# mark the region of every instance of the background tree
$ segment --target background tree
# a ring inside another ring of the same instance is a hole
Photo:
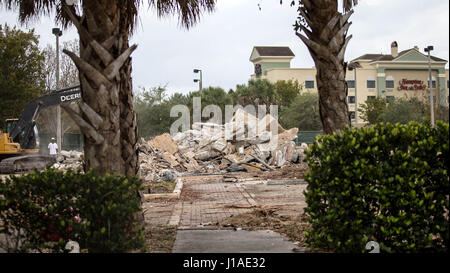
[[[254,105],[257,110],[258,105],[266,105],[266,110],[268,114],[270,105],[279,105],[280,99],[275,87],[272,83],[265,79],[253,79],[249,81],[247,85],[237,85],[236,90],[233,94],[233,100],[234,104],[239,104],[243,106],[250,105]]]
[[[303,86],[296,80],[294,81],[291,80],[287,81],[278,81],[274,84],[275,86],[275,92],[278,94],[280,106],[281,108],[288,107],[290,106],[303,89]]]
[[[170,116],[170,103],[168,100],[166,87],[156,87],[148,90],[142,87],[135,98],[135,109],[138,117],[139,137],[150,138],[164,133],[169,132],[171,123],[173,122]]]
[[[62,49],[60,55],[60,75],[59,84],[61,88],[65,88],[75,86],[80,84],[79,76],[79,72],[76,66],[70,58],[66,54],[62,54]],[[45,74],[46,84],[46,92],[50,92],[52,90],[56,90],[56,50],[50,43],[44,48],[45,58],[45,64],[43,73]],[[74,54],[79,54],[79,39],[73,39],[75,40],[63,42],[62,48],[70,51],[76,53]]]
[[[319,106],[321,119],[325,133],[329,134],[342,129],[350,125],[347,100],[348,88],[345,80],[347,63],[344,62],[346,48],[351,38],[351,35],[347,37],[347,33],[351,24],[348,20],[353,13],[352,7],[357,4],[358,0],[346,0],[342,1],[343,13],[338,12],[339,0],[292,0],[290,6],[297,6],[299,15],[295,25],[296,35],[300,38],[307,47],[315,63],[317,71],[316,79],[319,95]]]
[[[427,111],[424,103],[414,98],[415,99],[404,100],[406,99],[398,99],[390,100],[383,112],[379,117],[380,122],[385,122],[405,124],[409,123],[410,121],[423,122],[427,117]]]
[[[370,124],[385,122],[406,124],[412,121],[421,122],[429,122],[430,118],[430,107],[428,99],[422,100],[415,97],[410,98],[397,98],[389,101],[383,98],[376,98],[367,100],[359,109],[362,119]],[[449,107],[438,106],[440,107],[434,108],[436,120],[440,120],[449,123]]]
[[[365,103],[361,104],[358,110],[361,115],[360,115],[362,120],[371,124],[375,124],[381,121],[380,117],[382,113],[386,110],[387,104],[387,100],[384,98],[380,98],[376,97],[378,98],[369,98]]]
[[[133,109],[133,99],[131,74],[132,66],[130,57],[137,45],[129,46],[129,38],[137,23],[138,10],[143,1],[137,0],[103,0],[91,1],[81,0],[79,5],[68,6],[66,1],[60,0],[40,0],[36,1],[20,0],[0,0],[9,9],[15,9],[19,11],[19,19],[24,22],[38,16],[56,11],[56,18],[66,27],[71,23],[77,28],[80,40],[80,55],[64,50],[77,66],[80,72],[80,80],[83,92],[81,101],[66,108],[82,130],[84,137],[84,143],[85,161],[87,169],[95,168],[101,175],[107,172],[135,176],[138,169],[138,161],[136,149],[137,137],[137,122],[135,113]],[[177,14],[183,26],[189,27],[198,21],[202,11],[212,11],[215,5],[216,0],[148,0],[150,7],[156,9],[159,16]]]
[[[320,115],[318,107],[318,95],[314,93],[308,93],[304,92],[304,93],[298,95],[292,102],[290,106],[282,110],[280,114],[280,124],[285,128],[292,128],[297,127],[301,131],[318,131],[322,130],[322,124],[320,119]]]
[[[56,90],[56,50],[52,45],[48,44],[44,49],[45,57],[43,72],[45,79],[45,92],[47,93]],[[79,85],[79,73],[77,68],[71,59],[60,51],[60,87],[65,88]],[[52,134],[56,136],[57,125],[56,116],[56,107],[49,107],[40,112],[37,121],[40,133]],[[62,129],[62,135],[67,133],[80,134],[81,132],[77,124],[72,119],[64,109],[61,109]],[[79,54],[79,41],[75,39],[75,40],[64,42],[62,47],[78,54]]]
[[[189,103],[189,107],[192,114],[193,108],[192,102],[194,97],[201,97],[202,111],[206,106],[211,105],[215,105],[219,106],[222,112],[222,123],[225,123],[225,105],[233,105],[233,98],[226,92],[222,88],[218,87],[209,87],[200,91],[202,92],[197,91],[189,93],[188,97]],[[206,118],[202,117],[202,121],[206,122],[208,120],[213,116]]]
[[[41,73],[44,64],[45,54],[39,48],[38,36],[34,34],[34,29],[26,33],[15,28],[11,28],[6,24],[0,27],[0,122],[0,128],[4,128],[4,121],[8,118],[18,118],[26,105],[41,94],[45,87],[45,80]]]

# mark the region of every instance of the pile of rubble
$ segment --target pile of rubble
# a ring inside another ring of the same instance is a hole
[[[179,133],[172,138],[168,133],[156,137],[149,141],[142,139],[138,147],[140,169],[138,175],[146,181],[164,180],[169,181],[175,180],[180,173],[221,173],[242,171],[246,172],[263,171],[271,170],[289,165],[301,163],[303,158],[306,145],[299,146],[293,141],[297,138],[298,128],[286,130],[279,125],[276,119],[269,115],[259,119],[243,110],[239,109],[230,121],[224,125],[220,125],[213,123],[194,123],[191,130]],[[53,167],[60,170],[65,171],[70,168],[75,170],[83,168],[83,153],[75,151],[62,151]]]
[[[165,180],[184,172],[193,173],[216,173],[246,171],[250,172],[271,170],[291,164],[296,164],[301,162],[304,152],[305,146],[298,147],[294,141],[298,132],[297,128],[286,130],[279,125],[276,119],[269,115],[260,119],[242,110],[238,110],[230,121],[224,125],[220,125],[213,123],[194,123],[191,130],[179,133],[172,138],[169,134],[160,135],[149,141],[142,140],[139,146],[140,168],[140,176],[148,181],[159,179]],[[277,128],[277,134],[272,134],[273,128]]]
[[[67,171],[68,169],[77,170],[82,170],[83,168],[83,164],[84,156],[82,152],[74,151],[61,151],[60,155],[57,156],[56,161],[56,162],[52,167],[57,169],[61,171]]]

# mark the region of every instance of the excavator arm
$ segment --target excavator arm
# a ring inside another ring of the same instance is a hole
[[[69,88],[62,89],[42,96],[34,100],[27,105],[21,114],[19,120],[9,120],[7,124],[7,132],[0,136],[0,143],[4,151],[0,151],[0,173],[13,173],[23,171],[28,171],[34,169],[44,169],[47,164],[51,164],[55,162],[54,156],[28,152],[36,147],[36,143],[37,131],[35,131],[36,118],[41,110],[49,107],[69,103],[81,99],[81,91],[79,86]],[[11,138],[13,142],[8,141]],[[7,158],[2,160],[5,156]]]
[[[32,149],[36,146],[34,127],[35,129],[35,120],[41,110],[49,107],[69,103],[81,99],[81,91],[80,86],[77,86],[59,90],[43,95],[29,103],[22,112],[18,121],[16,121],[10,133],[10,137],[16,142],[19,143],[22,149]]]

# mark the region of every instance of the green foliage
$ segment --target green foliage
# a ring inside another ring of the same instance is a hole
[[[280,116],[280,124],[285,128],[290,128],[297,127],[301,131],[317,131],[322,130],[322,125],[320,117],[319,108],[318,95],[314,93],[303,93],[298,95],[289,107],[282,109]]]
[[[275,92],[276,92],[279,98],[279,102],[282,109],[285,107],[289,107],[293,102],[300,94],[303,89],[303,87],[297,80],[293,81],[292,80],[286,81],[282,80],[284,81],[278,81],[274,84],[275,88]],[[317,102],[317,107],[318,105],[318,100]]]
[[[382,121],[380,117],[384,112],[386,110],[387,104],[387,100],[384,98],[375,97],[377,98],[369,98],[366,102],[366,103],[361,104],[358,110],[361,115],[362,120],[371,124],[375,124]]]
[[[225,105],[233,105],[233,100],[231,96],[220,87],[209,87],[202,90],[202,92],[198,91],[189,93],[188,97],[189,101],[189,105],[188,106],[192,114],[193,107],[192,103],[194,97],[201,97],[202,111],[206,106],[211,105],[215,105],[219,106],[222,112],[222,122],[225,123]],[[202,121],[206,121],[211,117],[207,118],[202,117]]]
[[[351,130],[347,128],[340,133],[319,137],[317,142],[311,145],[305,160],[310,166],[305,178],[309,183],[305,194],[308,206],[305,210],[311,217],[313,231],[307,234],[307,242],[310,246],[329,249],[339,252],[365,252],[365,246],[368,241],[377,241],[380,245],[381,251],[390,252],[449,251],[449,176],[448,172],[449,156],[449,123],[438,122],[435,129],[429,125],[412,122],[407,125],[379,124],[367,128]]]
[[[139,137],[150,137],[159,135],[164,133],[169,132],[171,124],[178,118],[170,118],[170,110],[173,105],[180,104],[184,104],[188,103],[188,99],[183,94],[174,94],[170,99],[167,95],[167,91],[165,87],[158,87],[148,90],[142,89],[135,98],[134,109],[136,111],[138,119]]]
[[[268,113],[271,105],[280,105],[280,99],[274,84],[265,79],[261,79],[255,80],[253,79],[249,81],[247,85],[237,85],[236,90],[233,95],[233,100],[234,104],[239,104],[243,106],[250,105],[254,105],[257,109],[258,105],[265,105]]]
[[[222,112],[222,122],[225,123],[225,106],[239,104],[243,106],[252,105],[256,107],[259,105],[266,105],[266,110],[268,114],[270,110],[270,105],[278,105],[284,114],[283,117],[289,128],[293,126],[303,128],[306,130],[314,130],[321,127],[320,120],[318,123],[318,100],[312,95],[299,95],[303,87],[296,81],[279,81],[274,84],[266,80],[250,80],[247,85],[238,85],[236,91],[231,90],[227,92],[223,89],[219,87],[209,87],[199,91],[191,92],[186,95],[176,93],[169,97],[166,87],[152,88],[148,90],[143,87],[135,98],[134,108],[138,116],[139,137],[151,137],[169,132],[171,124],[176,121],[178,117],[170,118],[170,111],[173,106],[178,105],[184,105],[189,108],[191,115],[190,121],[192,125],[193,105],[193,97],[201,97],[202,112],[207,105],[215,105],[219,106]],[[212,117],[202,117],[202,121],[205,122]],[[296,121],[300,118],[300,122]]]
[[[135,220],[135,215],[141,211],[140,200],[136,193],[142,189],[142,182],[137,178],[127,178],[113,175],[99,176],[92,171],[85,174],[69,171],[65,174],[50,168],[43,172],[36,172],[21,176],[7,178],[5,182],[0,184],[0,193],[3,197],[0,201],[0,222],[4,223],[0,231],[19,243],[16,247],[15,242],[6,247],[9,252],[18,252],[41,251],[49,248],[55,252],[63,252],[65,244],[70,240],[77,241],[82,249],[86,249],[90,252],[122,252],[142,248],[145,240],[142,234],[142,229]]]
[[[414,98],[408,100],[400,99],[395,99],[390,101],[383,113],[378,118],[383,122],[397,123],[406,124],[411,121],[422,122],[424,118],[426,118],[427,109],[425,108],[425,104],[418,100]]]
[[[362,119],[370,124],[375,124],[381,122],[385,122],[406,124],[411,121],[424,122],[422,121],[430,119],[430,105],[428,100],[422,101],[415,97],[407,98],[406,99],[398,98],[388,101],[383,98],[368,99],[365,104],[362,104],[359,109]],[[436,120],[440,120],[445,122],[449,122],[449,108],[445,106],[440,106],[435,104],[434,111]]]
[[[4,121],[8,118],[18,118],[26,104],[41,94],[45,85],[45,79],[42,73],[44,58],[44,53],[38,48],[38,36],[34,34],[34,30],[30,30],[28,33],[12,28],[5,24],[4,26],[0,25],[0,124],[0,128],[4,128]]]

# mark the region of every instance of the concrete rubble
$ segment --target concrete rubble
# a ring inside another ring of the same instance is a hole
[[[238,109],[232,119],[224,125],[220,125],[212,123],[194,123],[191,130],[179,133],[172,137],[168,134],[164,134],[149,141],[142,139],[139,145],[140,167],[140,176],[148,181],[157,180],[167,177],[167,170],[172,170],[176,176],[182,173],[224,173],[266,171],[292,164],[301,163],[307,145],[297,146],[294,140],[297,138],[298,128],[287,130],[281,127],[275,119],[269,115],[259,120],[254,116],[242,110]],[[274,136],[270,130],[271,126],[278,129],[278,134]],[[277,141],[270,142],[274,137]]]
[[[304,156],[304,151],[308,146],[303,143],[300,147],[293,141],[297,138],[298,128],[287,130],[281,127],[273,117],[269,115],[259,119],[239,108],[232,119],[224,125],[220,125],[212,123],[194,123],[191,130],[179,133],[172,137],[167,133],[156,137],[148,141],[141,139],[138,145],[140,170],[138,175],[146,181],[173,181],[183,173],[192,173],[201,174],[267,171],[293,164],[300,164]],[[64,171],[70,168],[75,169],[82,169],[83,153],[74,151],[62,151],[53,167]],[[277,134],[273,134],[270,128],[277,128]]]
[[[77,170],[83,170],[83,166],[84,156],[82,152],[74,151],[61,151],[60,155],[57,156],[56,161],[56,162],[52,167],[57,169],[61,171],[67,171],[68,169]]]

